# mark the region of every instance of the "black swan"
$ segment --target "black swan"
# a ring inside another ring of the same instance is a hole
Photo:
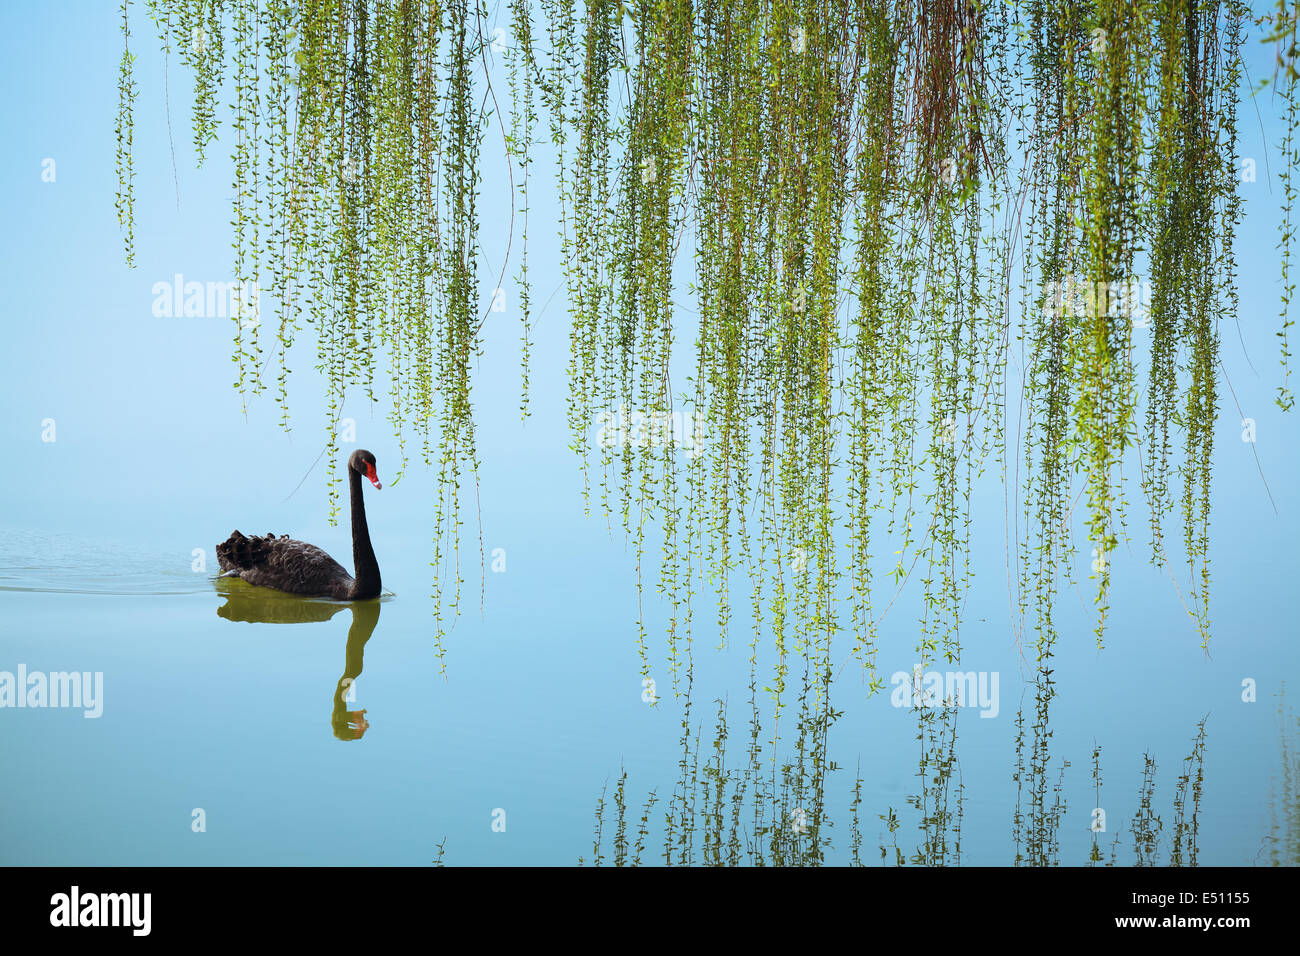
[[[363,600],[378,597],[381,591],[380,573],[368,532],[360,478],[364,475],[379,489],[383,487],[377,477],[375,457],[367,450],[357,450],[349,458],[348,465],[355,578],[325,552],[316,546],[281,535],[247,537],[237,530],[215,548],[223,577],[238,576],[250,584],[302,595],[333,598],[346,601]]]

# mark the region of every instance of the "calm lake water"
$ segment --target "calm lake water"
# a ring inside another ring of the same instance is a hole
[[[847,638],[832,649],[829,684],[794,661],[779,717],[767,691],[775,663],[766,641],[752,655],[742,628],[724,650],[704,627],[675,689],[662,638],[666,609],[649,593],[644,607],[657,703],[648,701],[636,647],[636,564],[630,545],[584,509],[565,419],[568,332],[563,292],[537,286],[532,419],[519,423],[518,315],[492,315],[474,378],[485,569],[481,574],[473,512],[467,526],[465,610],[437,655],[430,595],[434,485],[422,462],[405,468],[384,409],[348,395],[359,446],[375,452],[385,487],[365,499],[387,596],[359,608],[262,594],[217,580],[214,546],[232,531],[288,533],[321,546],[351,568],[348,526],[330,527],[320,455],[325,405],[310,349],[293,356],[292,433],[282,433],[269,395],[243,405],[231,386],[230,321],[154,317],[155,282],[229,280],[229,163],[220,150],[195,173],[184,113],[177,113],[175,186],[162,93],[162,67],[142,18],[137,132],[137,269],[125,270],[112,206],[117,8],[90,4],[0,11],[9,94],[0,106],[14,134],[0,156],[10,234],[0,266],[10,316],[0,362],[6,464],[0,478],[0,674],[102,674],[92,718],[81,708],[0,708],[0,864],[553,864],[645,862],[1214,865],[1300,862],[1296,698],[1300,693],[1295,492],[1300,428],[1276,409],[1276,186],[1244,184],[1240,330],[1222,330],[1224,366],[1235,388],[1221,396],[1214,479],[1212,645],[1203,652],[1170,575],[1146,564],[1142,495],[1130,488],[1132,544],[1115,551],[1107,647],[1096,649],[1090,594],[1065,590],[1058,619],[1062,635],[1047,686],[1017,645],[1008,598],[1004,499],[996,468],[976,491],[960,664],[932,667],[975,675],[976,704],[955,709],[894,706],[914,667],[919,595],[906,589],[881,623],[882,692],[870,697]],[[484,180],[485,288],[500,269],[509,190],[493,167]],[[532,274],[559,283],[557,243],[537,240],[529,254]],[[173,59],[171,103],[189,102]],[[42,183],[42,158],[57,158],[58,180]],[[1258,442],[1242,442],[1242,418],[1255,422]],[[534,222],[555,221],[539,194]]]
[[[191,570],[191,554],[61,534],[7,531],[0,539],[1,670],[102,672],[98,718],[75,708],[0,710],[8,761],[0,837],[4,862],[40,864],[395,864],[685,862],[1011,864],[1157,863],[1295,863],[1295,715],[1277,676],[1294,672],[1295,661],[1246,627],[1210,662],[1184,627],[1167,635],[1155,619],[1115,630],[1112,647],[1098,655],[1081,626],[1075,652],[1058,657],[1050,699],[1007,647],[977,653],[981,698],[960,709],[894,707],[894,688],[867,699],[856,661],[845,663],[830,686],[830,721],[816,674],[793,673],[780,726],[774,726],[763,661],[751,679],[745,647],[698,648],[689,692],[674,700],[664,669],[656,705],[645,702],[628,628],[607,626],[615,575],[563,547],[538,560],[520,556],[499,578],[541,578],[507,599],[488,592],[489,613],[463,617],[447,642],[447,676],[439,676],[421,573],[428,541],[395,535],[372,495],[373,520],[390,595],[354,606],[279,595]],[[1241,681],[1258,680],[1257,702],[1243,702]],[[1094,846],[1095,807],[1106,813]],[[585,568],[581,582],[560,569]]]

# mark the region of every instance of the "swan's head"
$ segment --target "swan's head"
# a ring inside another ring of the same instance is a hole
[[[382,485],[378,478],[376,470],[376,461],[374,455],[366,450],[357,450],[349,458],[349,468],[369,479],[377,489],[381,489]]]

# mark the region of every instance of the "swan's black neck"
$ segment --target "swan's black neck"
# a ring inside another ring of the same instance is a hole
[[[381,590],[380,572],[370,539],[366,517],[360,475],[356,470],[348,468],[349,475],[354,566],[354,581],[352,592],[352,599],[366,599],[378,596]]]

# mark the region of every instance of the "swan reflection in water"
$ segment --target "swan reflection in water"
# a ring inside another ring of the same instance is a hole
[[[316,623],[328,621],[341,610],[349,607],[352,613],[345,653],[345,669],[334,690],[331,723],[335,737],[341,740],[358,740],[370,726],[364,710],[346,710],[348,692],[362,671],[364,649],[377,625],[382,598],[344,603],[307,598],[250,585],[237,578],[218,578],[215,583],[217,593],[226,599],[217,609],[218,616],[228,620],[255,623]]]
[[[346,694],[362,671],[364,648],[377,624],[380,611],[380,600],[373,600],[352,603],[353,619],[349,630],[345,653],[345,670],[335,689],[331,719],[334,735],[341,740],[352,740],[361,738],[370,725],[365,717],[366,709],[354,711],[346,710]]]

